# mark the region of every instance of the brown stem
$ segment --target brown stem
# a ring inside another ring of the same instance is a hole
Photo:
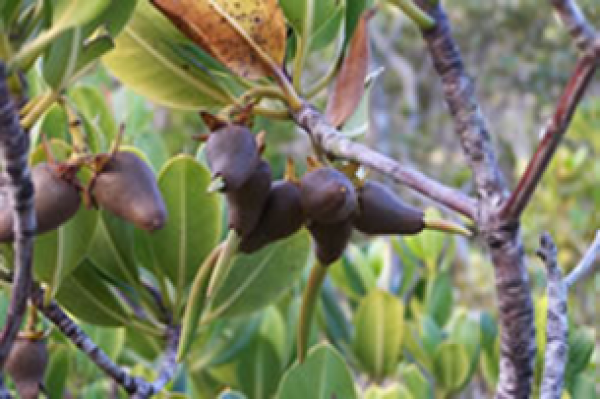
[[[0,61],[0,159],[5,173],[8,177],[14,221],[15,277],[11,293],[10,303],[3,329],[0,335],[0,370],[2,370],[19,330],[27,305],[27,300],[32,281],[33,239],[36,228],[36,222],[34,206],[34,189],[28,164],[29,140],[28,134],[21,128],[17,110],[13,102],[6,83],[6,69],[4,64]]]
[[[441,6],[424,0],[416,0],[437,22],[433,29],[422,32],[436,70],[442,81],[443,93],[454,121],[455,130],[472,171],[479,200],[477,211],[477,224],[487,243],[495,269],[496,284],[501,332],[501,352],[499,381],[496,393],[496,398],[528,398],[531,392],[534,360],[536,351],[534,315],[531,293],[518,221],[512,221],[502,218],[498,211],[506,198],[507,187],[496,159],[485,119],[476,98],[474,82],[467,74],[457,45],[452,36],[449,21]]]
[[[398,183],[403,184],[437,202],[472,219],[475,217],[475,203],[472,198],[457,190],[446,186],[409,167],[405,166],[386,156],[364,145],[350,140],[330,125],[322,114],[309,104],[304,103],[298,112],[294,112],[293,116],[297,124],[306,130],[317,145],[328,153],[337,157],[354,161],[390,177]]]
[[[569,126],[574,114],[600,63],[600,53],[596,54],[590,52],[578,60],[575,69],[558,102],[554,115],[544,130],[542,140],[515,189],[501,211],[503,217],[508,220],[513,220],[519,218],[529,202],[532,196]]]
[[[551,3],[561,20],[566,27],[572,37],[575,41],[577,46],[580,50],[585,51],[591,46],[595,36],[594,30],[588,22],[575,1],[571,0],[550,0]]]
[[[547,269],[547,294],[548,300],[546,334],[546,344],[543,376],[541,386],[541,398],[548,399],[560,399],[562,395],[568,350],[567,286],[563,280],[561,271],[557,261],[557,249],[549,233],[544,233],[540,240],[540,249],[536,252],[545,264]]]

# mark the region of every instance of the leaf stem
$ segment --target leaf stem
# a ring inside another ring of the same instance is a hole
[[[50,90],[41,97],[30,110],[26,114],[22,116],[21,121],[21,126],[26,130],[31,128],[37,121],[54,103],[58,99],[60,95],[57,91]]]
[[[304,362],[308,348],[308,344],[313,317],[317,303],[321,287],[327,274],[327,267],[317,260],[315,263],[310,274],[308,283],[303,294],[301,309],[300,320],[298,328],[297,345],[297,356],[300,364]]]
[[[207,289],[206,296],[208,300],[207,307],[210,308],[214,296],[225,280],[231,268],[233,258],[237,252],[237,251],[241,238],[234,229],[231,229],[224,244],[222,251],[220,253]]]
[[[298,36],[298,46],[294,60],[293,79],[293,85],[296,90],[300,91],[302,86],[301,77],[302,77],[303,67],[307,56],[310,43],[311,30],[313,24],[314,4],[314,0],[305,0],[305,17],[303,21],[302,34]]]

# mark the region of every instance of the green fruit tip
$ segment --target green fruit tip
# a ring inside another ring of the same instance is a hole
[[[463,226],[456,223],[444,220],[438,219],[433,219],[433,220],[425,218],[424,221],[425,228],[431,230],[435,230],[443,232],[462,235],[467,237],[471,237],[473,235],[471,231]]]
[[[218,191],[222,191],[226,188],[226,184],[222,176],[215,176],[211,181],[207,189],[208,194],[209,193],[213,193]]]

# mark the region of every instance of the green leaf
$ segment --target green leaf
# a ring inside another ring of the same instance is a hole
[[[415,399],[428,399],[433,398],[433,390],[430,383],[420,370],[415,364],[408,364],[402,366],[399,371],[399,376]]]
[[[94,231],[98,218],[98,212],[86,209],[84,205],[80,205],[80,208],[73,218],[55,230],[36,237],[35,244],[34,270],[37,278],[47,283],[48,287],[47,295],[54,296],[65,278],[76,268],[85,257],[91,242],[92,235],[88,232]]]
[[[351,337],[351,327],[345,314],[341,306],[338,295],[330,281],[326,279],[321,291],[321,302],[323,314],[325,319],[326,332],[330,341],[336,345],[341,344],[349,344]]]
[[[362,136],[366,134],[369,131],[371,110],[371,94],[375,81],[379,75],[383,72],[383,68],[380,68],[368,74],[365,80],[365,87],[363,95],[356,109],[344,123],[340,131],[345,135],[352,138]]]
[[[355,29],[360,19],[362,12],[366,9],[369,4],[370,7],[371,0],[351,0],[346,2],[345,30],[345,35],[344,42],[346,46],[352,37]]]
[[[568,359],[565,372],[565,380],[566,386],[572,386],[577,376],[583,372],[589,363],[595,348],[595,334],[593,329],[584,327],[575,328],[574,330],[572,325],[568,339]]]
[[[98,140],[93,140],[98,142],[97,149],[90,145],[92,140],[88,140],[92,151],[99,152],[103,152],[108,151],[117,134],[118,129],[111,110],[107,104],[104,95],[95,87],[83,85],[79,85],[69,90],[68,95],[75,105],[77,109],[85,118],[89,123],[94,125],[96,131],[99,135]],[[85,129],[91,135],[91,129]]]
[[[217,399],[247,399],[247,397],[242,393],[234,391],[227,390],[226,392],[222,392],[218,397]]]
[[[69,374],[70,360],[71,356],[70,351],[72,349],[64,345],[57,345],[53,346],[47,369],[45,374],[44,383],[45,391],[48,398],[62,398],[66,386],[67,378]]]
[[[117,300],[109,287],[104,281],[101,275],[95,270],[93,264],[86,258],[71,275],[64,280],[56,296],[57,301],[67,310],[76,317],[91,324],[107,326],[119,326],[126,325],[130,316],[121,302]]]
[[[426,350],[430,357],[434,357],[433,356],[439,345],[444,339],[444,334],[442,330],[432,318],[425,314],[421,316],[421,339],[423,348]]]
[[[346,399],[357,399],[353,378],[343,359],[334,349],[327,345],[321,345],[312,349],[304,363],[295,365],[284,374],[276,398],[281,399],[329,399],[333,398]]]
[[[88,253],[90,259],[98,269],[111,278],[134,286],[138,284],[139,280],[139,273],[134,256],[134,227],[129,223],[107,211],[101,210],[93,240]]]
[[[157,103],[172,108],[196,111],[201,108],[221,106],[231,102],[228,94],[219,84],[219,80],[214,78],[208,71],[190,64],[175,48],[188,41],[156,10],[147,1],[140,1],[131,19],[116,40],[116,48],[104,57],[104,63],[115,76],[124,84],[140,94]]]
[[[574,381],[573,388],[569,391],[573,399],[597,398],[597,374],[596,377],[596,382],[594,382],[593,376],[586,374],[581,374],[576,376]]]
[[[322,23],[318,28],[313,30],[310,46],[312,51],[316,51],[325,47],[333,41],[340,34],[340,30],[344,15],[345,7],[341,4],[336,8],[334,10],[327,20]]]
[[[355,333],[353,346],[356,356],[372,378],[380,380],[395,370],[400,358],[403,338],[404,324],[404,307],[398,298],[387,292],[376,289],[362,300],[354,317]]]
[[[66,86],[76,68],[82,42],[82,32],[81,28],[74,28],[65,31],[57,38],[52,43],[44,59],[42,68],[44,79],[54,91],[60,91]]]
[[[464,346],[454,342],[449,341],[445,341],[437,348],[434,359],[434,373],[436,380],[446,393],[452,393],[458,391],[464,384],[468,376],[469,370],[469,358],[466,350]]]
[[[57,0],[53,2],[53,10],[52,23],[49,29],[41,33],[32,41],[27,44],[17,55],[16,61],[21,65],[26,65],[34,59],[50,44],[60,35],[68,29],[73,28],[80,27],[98,17],[107,7],[110,3],[110,0]]]
[[[116,362],[124,347],[126,336],[126,330],[123,328],[109,328],[83,323],[79,325],[95,343],[101,348],[108,357]]]
[[[415,360],[418,363],[429,372],[433,369],[432,360],[429,354],[425,349],[423,344],[420,340],[420,334],[418,326],[415,325],[415,321],[405,321],[404,344],[406,349]]]
[[[484,350],[489,353],[493,353],[495,346],[496,339],[498,334],[498,329],[495,321],[491,315],[487,312],[483,312],[480,317],[480,325],[481,337],[482,345]]]
[[[453,290],[451,278],[448,271],[444,271],[436,274],[428,285],[427,296],[425,305],[427,314],[431,316],[440,327],[443,327],[450,317],[453,305]]]
[[[98,18],[104,25],[109,34],[113,37],[116,37],[126,25],[134,11],[136,6],[137,0],[120,0],[116,1],[110,1],[110,4]],[[93,22],[92,25],[96,25]]]
[[[372,386],[364,393],[363,398],[366,399],[413,399],[414,397],[406,387],[402,385],[396,383],[385,388],[380,387],[376,386]]]
[[[468,383],[475,372],[480,357],[481,339],[480,322],[470,319],[466,311],[462,311],[454,320],[451,332],[450,331],[451,340],[460,344],[463,345],[467,352],[470,362],[468,375],[464,385],[460,387],[460,391]]]
[[[279,363],[280,365],[284,365],[287,359],[286,336],[287,336],[286,325],[285,321],[281,313],[274,305],[267,307],[263,312],[263,318],[260,329],[260,335],[265,339],[271,343],[278,357]]]
[[[239,360],[237,367],[237,379],[239,383],[241,391],[245,394],[248,399],[255,399],[270,398],[276,391],[281,373],[281,366],[278,354],[271,341],[259,335],[252,345],[244,351]]]
[[[298,34],[304,37],[313,37],[315,33],[319,31],[329,20],[331,16],[335,14],[338,8],[340,8],[339,1],[335,0],[280,0],[280,4],[288,22]],[[306,26],[309,30],[305,31]],[[312,7],[312,13],[309,12]]]
[[[63,109],[59,105],[52,105],[42,118],[40,130],[48,139],[59,139],[66,143],[70,143],[70,137],[68,129],[68,121],[67,116]]]
[[[151,234],[146,233],[157,262],[175,286],[177,299],[177,312],[185,302],[187,297],[187,291],[190,286],[199,267],[218,242],[221,231],[221,202],[217,194],[207,193],[207,188],[211,178],[210,172],[193,158],[189,156],[182,155],[171,159],[159,174],[158,183],[169,215],[166,225],[162,229]]]
[[[299,279],[302,272],[307,264],[310,251],[310,240],[307,232],[303,230],[287,239],[278,241],[250,255],[239,254],[234,258],[231,270],[223,284],[215,295],[213,306],[208,318],[237,316],[254,312],[274,302]]]
[[[91,40],[86,41],[86,42],[80,50],[73,73],[72,73],[75,77],[83,72],[104,55],[115,47],[113,39],[107,35],[101,35],[103,36],[98,36]]]

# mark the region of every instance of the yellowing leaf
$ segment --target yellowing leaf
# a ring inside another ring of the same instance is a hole
[[[285,53],[286,35],[285,18],[276,0],[152,0],[153,4],[159,9],[188,37],[239,76],[251,79],[259,78],[270,74],[270,70],[263,63],[252,48],[223,14],[229,15],[246,33],[251,40],[278,65],[282,65]]]
[[[376,10],[372,9],[364,12],[350,42],[347,54],[336,80],[331,97],[328,102],[325,116],[332,126],[339,127],[352,115],[360,103],[364,92],[365,79],[367,75],[369,52],[367,23],[374,14]]]

